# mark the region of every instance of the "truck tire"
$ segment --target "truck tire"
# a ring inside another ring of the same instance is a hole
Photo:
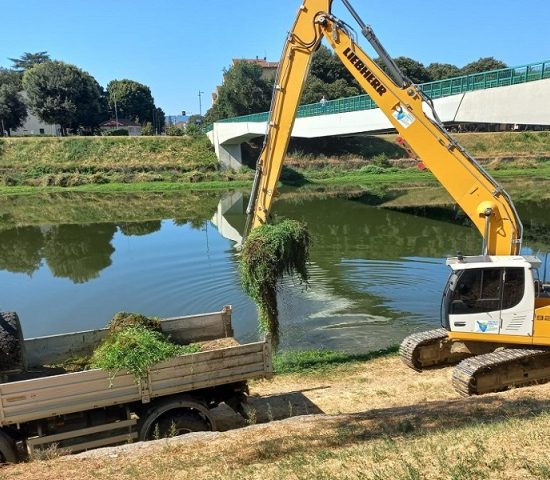
[[[15,444],[13,440],[4,432],[0,430],[0,463],[4,464],[7,463],[16,463],[18,460]]]
[[[183,409],[181,410],[169,411],[160,418],[159,421],[154,424],[152,430],[152,439],[157,435],[161,438],[165,438],[182,435],[188,433],[203,431],[210,431],[210,423],[196,411],[191,409]]]
[[[0,312],[0,373],[17,372],[25,369],[24,368],[23,337],[18,315],[14,312]]]
[[[183,434],[198,431],[210,431],[215,430],[215,422],[209,412],[208,408],[203,402],[188,395],[183,395],[157,401],[142,417],[142,422],[139,431],[139,439],[143,441]]]

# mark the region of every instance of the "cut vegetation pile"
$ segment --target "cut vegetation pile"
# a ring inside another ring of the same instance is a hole
[[[244,290],[257,304],[259,312],[259,325],[262,332],[271,334],[274,347],[278,347],[279,339],[279,328],[277,298],[277,291],[284,274],[296,275],[302,283],[307,284],[308,278],[307,266],[311,241],[309,233],[305,225],[297,221],[291,220],[285,220],[276,225],[264,225],[252,231],[243,245],[240,262],[241,283]]]
[[[98,368],[108,371],[112,378],[121,370],[126,370],[134,375],[137,383],[146,378],[148,369],[156,363],[178,356],[201,351],[201,346],[197,344],[181,345],[170,342],[166,335],[162,333],[159,319],[147,317],[141,314],[121,312],[115,315],[108,325],[109,334],[97,348],[89,358],[80,358],[77,363],[73,360],[64,365],[68,370]]]
[[[156,363],[176,356],[199,352],[201,346],[194,344],[181,346],[168,341],[163,334],[142,325],[127,326],[111,334],[96,350],[91,359],[91,368],[100,368],[108,371],[113,377],[120,370],[125,369],[134,375],[138,383],[146,378],[148,369]]]

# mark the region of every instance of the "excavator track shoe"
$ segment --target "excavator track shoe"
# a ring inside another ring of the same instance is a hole
[[[550,381],[550,349],[536,349],[504,348],[496,351],[463,360],[455,367],[452,377],[452,385],[461,396],[479,395],[487,393],[503,391],[511,387],[518,387]]]
[[[447,331],[442,328],[438,329],[411,334],[404,339],[401,344],[399,350],[400,358],[406,365],[415,370],[419,371],[428,366],[432,366],[435,364],[429,364],[429,362],[423,361],[423,351],[430,350],[439,351],[439,346],[447,337]]]

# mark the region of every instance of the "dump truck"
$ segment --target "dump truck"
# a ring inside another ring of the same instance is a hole
[[[0,385],[0,455],[3,462],[16,462],[53,446],[65,452],[78,452],[98,447],[121,444],[196,431],[216,430],[216,422],[211,410],[223,402],[246,418],[247,380],[272,377],[272,349],[269,335],[261,342],[240,344],[235,340],[231,321],[232,309],[228,305],[219,312],[162,319],[160,323],[162,331],[176,344],[200,343],[202,351],[172,358],[153,365],[148,371],[146,379],[139,381],[126,370],[113,373],[98,369],[70,372],[59,366],[65,361],[90,354],[108,334],[107,329],[90,330],[50,336],[24,339],[17,315],[13,313],[0,313],[0,341],[3,345],[4,358],[0,362],[2,381]]]

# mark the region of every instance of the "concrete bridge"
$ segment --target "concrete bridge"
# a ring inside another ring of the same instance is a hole
[[[485,72],[422,84],[420,88],[433,99],[437,113],[444,123],[476,123],[534,125],[550,125],[550,61]],[[377,132],[392,129],[392,125],[367,94],[327,102],[300,106],[292,133],[293,137],[310,138],[342,135],[346,136]],[[265,135],[268,112],[221,120],[213,124],[207,133],[215,148],[219,161],[226,167],[237,168],[241,166],[241,144],[251,139]]]

